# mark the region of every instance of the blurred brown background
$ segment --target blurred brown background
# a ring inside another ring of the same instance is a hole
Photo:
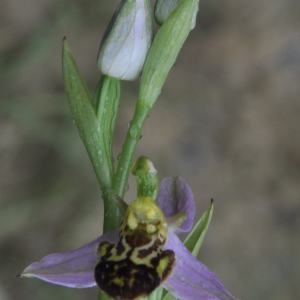
[[[215,199],[216,207],[214,219],[200,256],[201,260],[219,275],[232,293],[242,299],[282,300],[289,299],[300,299],[300,244],[299,225],[300,198],[300,132],[299,127],[300,100],[300,2],[296,0],[201,0],[197,27],[190,36],[166,84],[161,97],[147,123],[137,155],[146,154],[153,159],[162,176],[183,175],[192,185],[198,204],[199,213],[208,207],[210,197]],[[95,299],[96,289],[75,290],[53,286],[34,280],[20,280],[15,277],[27,264],[47,253],[76,247],[90,240],[99,233],[101,208],[98,187],[88,159],[72,121],[64,92],[61,71],[61,41],[63,36],[67,36],[76,59],[91,88],[94,88],[99,77],[95,62],[100,39],[116,5],[116,1],[72,0],[1,0],[0,5],[0,167],[0,300]],[[116,133],[116,149],[120,147],[137,93],[137,83],[125,83],[123,87],[122,109]]]

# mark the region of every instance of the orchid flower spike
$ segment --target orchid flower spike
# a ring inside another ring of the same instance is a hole
[[[217,276],[188,251],[177,236],[178,232],[186,232],[192,229],[195,212],[195,203],[191,189],[185,180],[178,178],[165,178],[161,184],[156,201],[148,197],[135,199],[128,207],[119,231],[106,233],[87,244],[75,250],[47,255],[39,261],[30,264],[22,273],[21,277],[34,277],[50,283],[73,288],[85,288],[98,286],[114,299],[136,299],[137,296],[146,295],[161,285],[169,291],[176,299],[187,300],[231,300],[235,299],[226,289]],[[167,219],[177,215],[186,215],[185,220],[176,228],[167,226]]]

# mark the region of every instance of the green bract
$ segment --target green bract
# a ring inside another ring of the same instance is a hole
[[[139,74],[143,66],[151,42],[152,34],[152,11],[150,3],[150,0],[122,0],[120,7],[115,14],[101,44],[98,57],[98,68],[105,74],[123,80],[134,80]]]
[[[193,27],[195,22],[195,18],[198,8],[199,0],[182,0],[174,11],[161,27],[155,36],[147,57],[142,73],[139,97],[140,100],[145,106],[152,107],[160,93],[167,76],[175,61],[189,33]]]
[[[79,71],[76,63],[65,40],[64,39],[63,50],[63,71],[65,87],[67,93],[72,114],[75,123],[78,128],[81,138],[83,141],[88,152],[98,178],[103,188],[106,189],[111,186],[111,176],[110,169],[108,165],[108,160],[103,156],[104,154],[102,147],[101,139],[99,133],[100,130],[93,103],[91,94]]]
[[[204,239],[208,230],[212,217],[214,208],[213,204],[213,200],[209,208],[201,217],[197,222],[193,229],[188,235],[185,240],[184,243],[187,248],[192,254],[196,256],[198,255]]]
[[[119,81],[105,76],[99,85],[99,89],[96,95],[96,102],[95,104],[88,88],[79,71],[76,63],[65,40],[64,39],[63,50],[63,71],[65,87],[67,93],[72,114],[75,123],[78,128],[80,135],[88,153],[101,188],[104,202],[106,217],[104,223],[104,229],[113,229],[118,222],[120,215],[120,210],[115,207],[111,200],[111,191],[113,172],[113,163],[111,145],[112,134],[119,101]],[[96,107],[98,110],[96,113]]]

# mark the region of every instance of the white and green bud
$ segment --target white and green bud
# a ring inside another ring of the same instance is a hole
[[[171,14],[176,8],[179,2],[179,0],[158,0],[156,1],[155,10],[155,17],[158,24],[163,24],[165,21]]]
[[[112,19],[107,32],[104,37],[99,50],[98,61],[98,66],[102,73],[123,80],[134,80],[139,74],[142,68],[149,48],[151,43],[152,35],[152,10],[150,0],[122,0],[119,8]]]

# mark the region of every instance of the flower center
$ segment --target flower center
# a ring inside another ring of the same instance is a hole
[[[163,214],[152,198],[138,198],[129,205],[125,214],[120,231],[120,239],[116,245],[108,242],[102,242],[99,246],[99,251],[100,260],[95,269],[95,278],[99,287],[110,296],[115,299],[130,300],[142,296],[148,295],[162,283],[171,272],[175,262],[175,253],[171,250],[163,250],[167,236],[167,225]]]

